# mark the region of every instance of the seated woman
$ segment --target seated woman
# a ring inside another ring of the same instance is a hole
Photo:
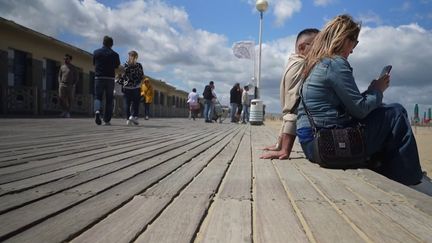
[[[340,15],[330,21],[316,37],[311,49],[307,55],[304,73],[305,79],[301,93],[306,106],[310,112],[318,128],[341,127],[347,127],[359,122],[365,125],[364,135],[367,157],[372,158],[379,158],[380,164],[373,168],[377,172],[393,180],[409,186],[428,195],[432,195],[432,184],[429,178],[423,175],[421,168],[415,139],[411,129],[406,110],[399,104],[390,104],[386,105],[382,103],[383,93],[389,86],[390,78],[388,74],[372,82],[364,93],[360,93],[354,79],[352,69],[347,59],[358,43],[358,38],[361,26],[348,15]],[[313,132],[309,121],[302,103],[300,101],[297,124],[297,134],[303,150],[307,158],[312,162],[314,152],[313,141]]]

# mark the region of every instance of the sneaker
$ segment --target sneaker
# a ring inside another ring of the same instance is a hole
[[[106,126],[110,126],[112,124],[109,122],[104,122],[104,124],[102,125]]]
[[[139,125],[138,118],[139,117],[133,117],[132,121],[134,124],[135,125]]]
[[[71,118],[71,116],[69,112],[66,112],[64,116],[64,118]]]
[[[432,196],[432,182],[430,178],[425,175],[424,174],[419,184],[415,185],[411,185],[410,187],[414,189],[427,195]]]
[[[139,125],[138,121],[138,117],[136,117],[130,116],[128,120],[129,120],[132,125]]]
[[[100,116],[100,111],[96,111],[95,114],[95,122],[97,125],[101,125],[102,123]]]
[[[149,120],[149,117],[147,116],[145,116],[145,120]]]
[[[59,117],[64,118],[66,113],[67,112],[61,112],[63,113],[59,114]]]
[[[126,125],[130,126],[133,125],[131,121],[131,120],[128,119],[126,122]]]

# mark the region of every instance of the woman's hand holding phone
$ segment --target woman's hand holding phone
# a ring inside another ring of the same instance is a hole
[[[379,78],[377,80],[373,80],[369,86],[369,89],[375,89],[379,90],[383,93],[389,86],[390,78],[389,74],[392,67],[391,65],[388,65],[384,67],[381,73]]]

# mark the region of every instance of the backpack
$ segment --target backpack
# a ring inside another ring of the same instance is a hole
[[[208,85],[206,85],[204,91],[203,90],[203,95],[204,99],[209,100],[211,100],[213,97],[211,90],[211,87]]]

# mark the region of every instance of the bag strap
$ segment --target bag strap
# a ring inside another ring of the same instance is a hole
[[[309,110],[307,107],[303,97],[302,90],[303,92],[303,87],[305,82],[303,82],[300,89],[299,95],[305,111],[308,118],[310,124],[313,130],[313,133],[316,134],[318,130],[317,131],[317,127]]]

